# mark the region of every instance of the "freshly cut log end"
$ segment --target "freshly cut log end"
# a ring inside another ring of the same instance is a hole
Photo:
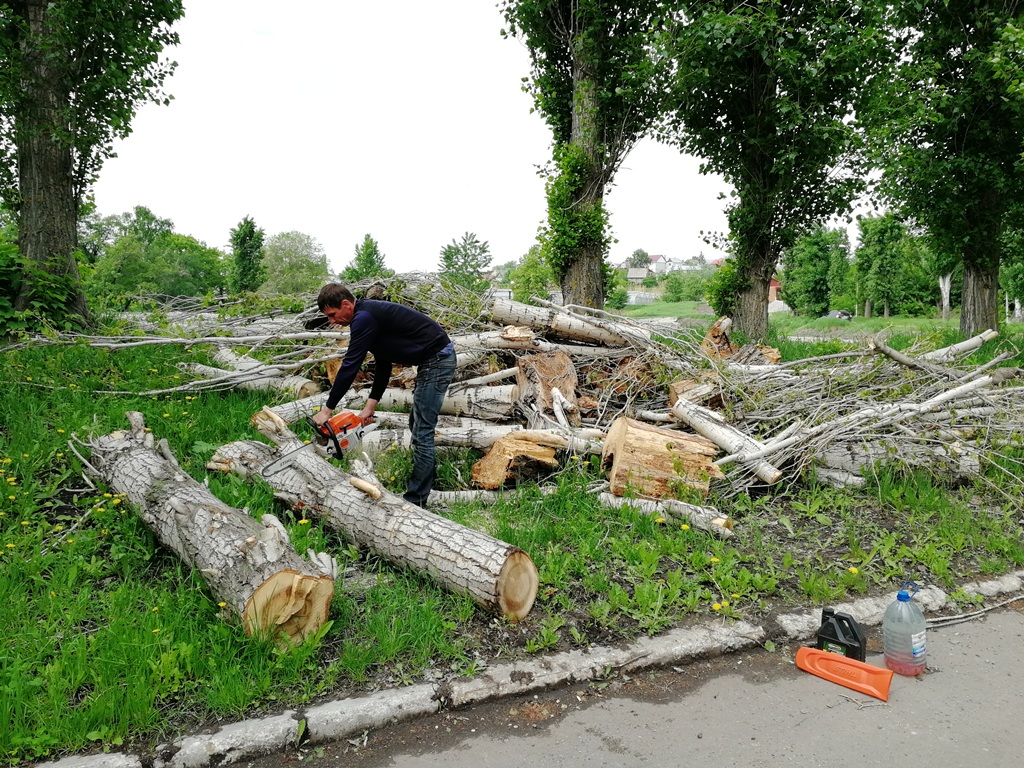
[[[274,574],[258,587],[247,602],[242,617],[246,633],[252,635],[267,635],[287,640],[292,645],[300,643],[309,635],[319,630],[326,621],[330,603],[334,593],[334,580],[326,576],[314,577],[288,568]]]
[[[539,577],[537,568],[527,553],[517,548],[511,551],[499,573],[495,589],[498,599],[498,607],[503,615],[517,620],[525,618],[532,608],[539,586]]]

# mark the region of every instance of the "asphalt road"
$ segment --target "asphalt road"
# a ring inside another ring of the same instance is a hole
[[[967,623],[928,630],[929,670],[919,678],[894,677],[887,704],[796,669],[792,660],[797,646],[740,653],[674,668],[575,685],[517,699],[505,699],[385,728],[341,743],[308,746],[244,763],[249,768],[332,768],[336,766],[419,768],[430,766],[457,768],[575,767],[740,766],[747,768],[790,766],[937,768],[1024,766],[1024,614],[1005,609]],[[879,627],[868,628],[868,662],[881,667]]]

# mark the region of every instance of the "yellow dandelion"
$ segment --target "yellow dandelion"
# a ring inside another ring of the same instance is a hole
[[[103,512],[105,511],[105,507],[101,506],[96,507],[96,509],[97,512]]]
[[[150,371],[152,373],[158,373],[158,369],[154,368],[151,368]]]
[[[50,593],[50,597],[56,597],[56,592],[51,590]]]
[[[12,494],[7,497],[11,500],[15,500],[16,498],[16,496]]]
[[[152,609],[153,612],[157,612],[159,610],[158,606],[154,606]]]
[[[716,602],[711,606],[714,611],[719,611],[723,608],[721,604]]]
[[[32,377],[26,377],[26,381],[32,381]]]
[[[29,458],[29,454],[27,453],[23,453],[22,456],[24,458]]]
[[[166,418],[170,416],[170,414],[168,413],[164,413],[161,415]]]
[[[685,531],[690,529],[690,526],[687,524],[682,524],[680,529]]]
[[[111,503],[114,505],[117,505],[121,503],[121,499],[119,498],[114,498]]]
[[[58,532],[63,530],[64,526],[62,524],[58,524],[54,526],[54,531]]]
[[[30,523],[29,521],[24,521],[24,520],[19,523],[23,526],[27,526],[31,524]]]
[[[732,593],[731,596],[732,598],[736,599],[740,598],[741,595],[738,593]]]
[[[108,491],[107,493],[104,493],[103,496],[105,498],[112,498],[112,493],[111,495]]]
[[[662,524],[665,522],[665,518],[661,517],[659,517],[654,520],[658,524]]]
[[[109,533],[108,529],[102,529],[101,531],[101,535],[108,535]]]
[[[218,606],[222,608],[227,606],[226,602],[223,602],[223,601],[218,603]]]
[[[311,522],[309,520],[304,518],[305,519],[300,519],[297,524],[303,525],[307,525]]]
[[[161,630],[158,628],[152,630],[152,633],[156,634],[160,632]]]
[[[717,563],[719,562],[719,558],[714,556],[713,555],[710,559],[710,562],[713,563]]]
[[[183,411],[182,410],[181,415],[187,415],[188,413],[188,411]]]
[[[726,607],[728,607],[730,604],[728,600],[723,600],[721,604],[723,608]]]
[[[859,569],[855,567],[851,566],[848,570],[851,574],[856,575],[859,573]]]
[[[64,434],[66,430],[59,428],[55,431],[60,434]]]
[[[10,549],[14,549],[15,547],[16,546],[12,543],[8,543],[7,542],[6,547]]]
[[[67,543],[74,543],[75,539],[73,538],[68,538],[67,541]]]

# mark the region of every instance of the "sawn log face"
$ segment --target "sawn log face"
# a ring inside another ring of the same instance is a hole
[[[291,641],[298,641],[324,624],[334,587],[334,579],[298,556],[279,523],[261,524],[242,511],[221,503],[204,485],[185,474],[162,446],[155,446],[151,435],[144,431],[141,414],[128,414],[133,426],[132,432],[118,431],[93,440],[91,462],[114,491],[125,495],[160,541],[190,566],[199,570],[216,600],[227,603],[243,618],[247,631],[281,632]]]

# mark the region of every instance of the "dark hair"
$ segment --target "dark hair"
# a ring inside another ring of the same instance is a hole
[[[343,301],[355,302],[355,298],[348,288],[341,284],[337,283],[331,283],[324,286],[320,291],[318,295],[317,302],[318,307],[321,312],[327,307],[334,308],[340,308]]]

